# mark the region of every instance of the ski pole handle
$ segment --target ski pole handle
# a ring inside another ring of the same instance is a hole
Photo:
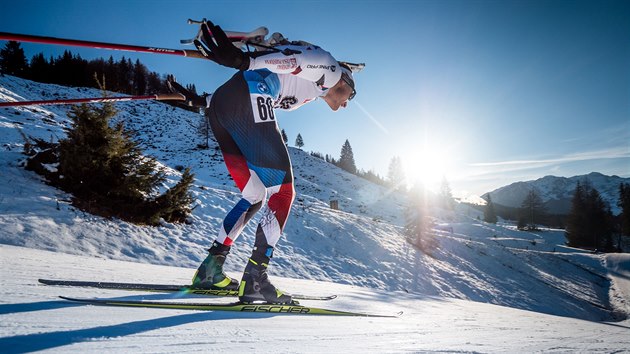
[[[196,24],[200,25],[206,22],[206,19],[204,18],[201,20],[193,20],[189,18],[187,22],[189,23],[187,24]]]

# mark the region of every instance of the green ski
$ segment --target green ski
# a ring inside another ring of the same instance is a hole
[[[297,315],[324,315],[347,316],[374,317],[396,318],[400,316],[402,312],[390,315],[333,310],[301,305],[297,303],[289,304],[247,304],[238,302],[232,303],[197,303],[175,302],[149,301],[121,300],[95,299],[77,298],[61,296],[59,297],[65,300],[93,305],[129,307],[188,310],[209,311],[226,311],[239,312],[262,313]]]

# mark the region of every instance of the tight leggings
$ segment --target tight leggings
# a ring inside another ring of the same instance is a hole
[[[222,152],[227,169],[242,194],[241,198],[225,218],[216,241],[227,246],[232,245],[248,222],[261,208],[266,201],[267,206],[258,225],[256,233],[255,249],[265,250],[275,246],[281,236],[295,196],[291,163],[287,150],[276,122],[272,103],[277,97],[279,82],[276,75],[266,70],[258,70],[237,73],[213,94],[209,106],[205,112],[212,130]]]

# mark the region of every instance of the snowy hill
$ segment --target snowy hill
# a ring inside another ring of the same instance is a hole
[[[623,178],[616,176],[608,176],[595,172],[586,175],[574,176],[569,178],[552,176],[546,176],[537,180],[522,182],[516,182],[504,187],[499,188],[484,195],[490,195],[494,203],[510,207],[520,207],[527,194],[532,190],[538,193],[543,201],[546,205],[549,212],[559,214],[568,214],[571,204],[571,200],[577,184],[579,182],[589,181],[594,188],[598,190],[604,201],[608,203],[614,215],[618,215],[621,211],[617,204],[619,197],[619,185],[622,183],[630,183],[630,178]]]
[[[313,290],[322,293],[339,290],[351,299],[366,297],[374,301],[386,299],[386,291],[395,291],[401,302],[394,303],[434,318],[433,326],[421,324],[419,319],[401,322],[429,335],[434,327],[446,328],[441,334],[444,341],[450,340],[445,330],[470,317],[483,323],[497,307],[452,299],[469,300],[590,321],[623,320],[630,312],[627,288],[624,282],[630,263],[565,247],[564,230],[546,230],[535,233],[518,231],[511,225],[488,225],[477,221],[477,212],[462,205],[454,212],[439,211],[435,231],[439,247],[429,256],[412,248],[401,235],[405,201],[401,196],[343,171],[300,150],[291,148],[298,196],[269,272],[291,291],[302,292]],[[117,118],[136,131],[147,152],[168,168],[171,185],[179,176],[175,166],[191,166],[197,177],[193,191],[196,201],[191,225],[165,224],[159,227],[144,227],[88,215],[69,204],[70,196],[45,184],[39,176],[20,167],[24,142],[21,134],[56,141],[65,135],[63,128],[68,126],[67,106],[52,106],[0,109],[0,243],[81,256],[56,255],[6,246],[1,247],[3,265],[9,262],[18,270],[3,273],[2,282],[15,285],[2,301],[11,320],[18,309],[28,312],[50,309],[59,316],[58,321],[84,310],[52,301],[61,289],[50,290],[31,286],[38,277],[64,277],[122,281],[187,282],[206,253],[225,214],[240,197],[229,177],[214,143],[205,151],[196,147],[203,140],[194,133],[199,115],[155,102],[147,101],[116,104],[121,113]],[[0,78],[0,100],[32,100],[99,96],[98,90],[42,84],[7,76]],[[253,243],[255,223],[251,223],[237,242],[226,265],[228,271],[238,279]],[[103,336],[128,335],[118,324],[139,319],[121,309],[122,320],[108,319]],[[451,350],[504,350],[510,345],[486,336],[490,346],[476,349],[471,345],[416,348]],[[90,341],[97,334],[98,318],[89,319],[88,330],[72,322],[60,324],[69,331],[77,331]],[[512,327],[510,316],[529,317],[518,310],[506,309],[501,317],[507,332],[533,325],[528,321]],[[246,332],[265,334],[253,318],[248,318],[242,333],[242,349],[251,344],[244,339]],[[28,340],[33,328],[26,325],[23,332],[10,326],[2,336]],[[176,319],[172,321],[164,317],[164,327],[177,327],[183,337],[193,328]],[[545,320],[570,326],[564,319],[531,313],[532,321]],[[38,292],[25,303],[21,297],[26,293],[17,284],[27,285]],[[166,314],[155,310],[139,311],[146,321]],[[31,256],[43,265],[38,270],[34,264],[21,269]],[[339,199],[341,210],[330,210],[329,199]],[[208,314],[186,314],[182,318],[204,320]],[[229,322],[234,318],[212,313],[211,318]],[[141,332],[158,329],[147,323],[138,325]],[[142,345],[126,342],[111,350],[125,351],[126,345]],[[462,311],[450,318],[447,308],[454,307]],[[88,310],[95,316],[107,312],[100,308]],[[501,326],[499,322],[489,322],[488,331]],[[374,344],[373,350],[389,351],[385,347]],[[420,344],[418,339],[410,342],[409,349]],[[351,330],[352,322],[338,322]],[[74,290],[63,291],[68,295],[80,295]],[[341,300],[341,306],[353,306],[347,300]],[[375,334],[359,326],[356,331]],[[319,326],[321,336],[330,332]],[[543,345],[531,350],[555,348]],[[89,264],[84,271],[71,271]],[[110,295],[98,291],[95,296]],[[584,344],[580,338],[573,343]]]

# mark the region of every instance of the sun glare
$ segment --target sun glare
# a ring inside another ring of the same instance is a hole
[[[437,149],[420,149],[401,157],[407,180],[409,186],[419,183],[429,190],[437,191],[442,181],[446,176],[448,167],[450,163],[450,159],[444,152]]]

